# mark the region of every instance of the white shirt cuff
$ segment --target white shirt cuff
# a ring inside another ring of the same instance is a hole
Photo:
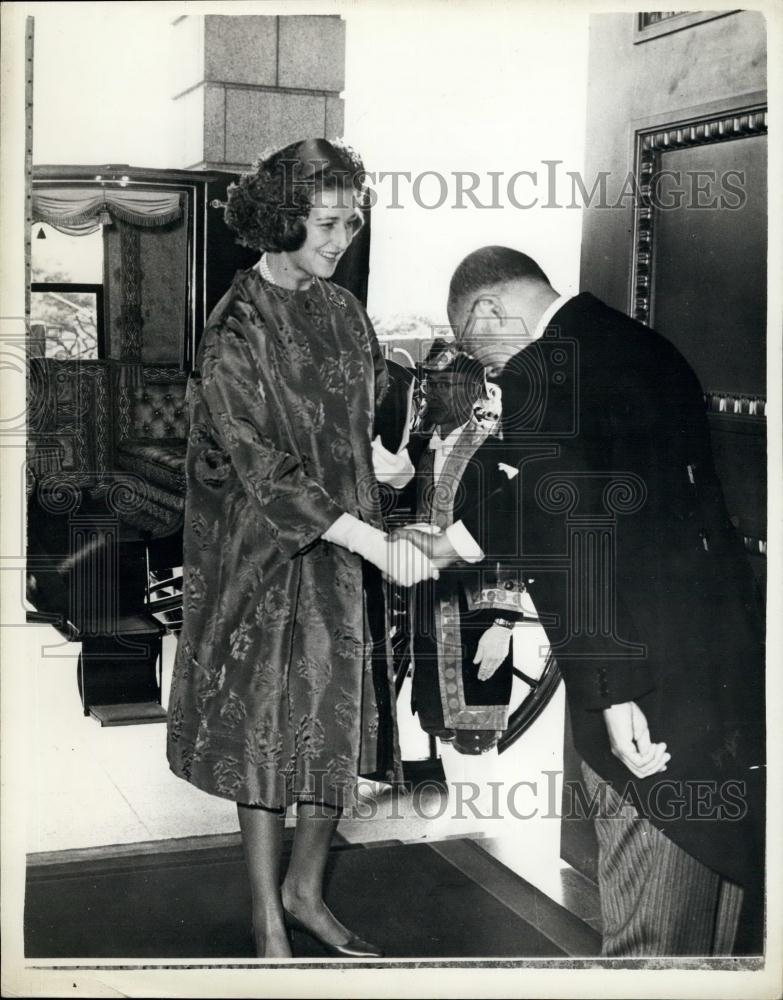
[[[391,453],[383,445],[379,434],[372,442],[372,455],[374,472],[378,481],[389,485],[397,489],[402,489],[415,476],[415,469],[412,464],[406,447],[402,446],[397,453]]]
[[[462,522],[458,521],[446,529],[445,533],[452,547],[463,560],[470,563],[477,562],[484,558],[484,553]]]

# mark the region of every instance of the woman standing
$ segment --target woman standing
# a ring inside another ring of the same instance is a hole
[[[336,955],[378,956],[381,950],[350,933],[327,908],[321,894],[327,853],[342,806],[350,801],[358,774],[392,783],[400,779],[393,685],[385,630],[371,631],[366,607],[381,599],[380,572],[407,586],[435,572],[409,541],[389,541],[381,529],[372,461],[374,408],[387,388],[388,376],[369,319],[355,297],[328,281],[362,221],[359,205],[363,170],[355,155],[320,139],[290,145],[261,163],[229,189],[226,220],[244,244],[265,251],[255,267],[239,272],[207,323],[188,390],[190,413],[184,541],[184,616],[169,700],[168,757],[172,771],[205,791],[236,801],[252,892],[255,940],[259,957],[290,957],[286,924],[306,929]],[[281,889],[280,866],[285,807],[298,802],[296,830],[290,863]]]

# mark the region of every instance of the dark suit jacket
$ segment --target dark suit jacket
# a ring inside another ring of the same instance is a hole
[[[499,553],[523,571],[564,675],[576,749],[599,774],[630,795],[641,811],[689,853],[727,877],[750,883],[759,870],[763,831],[764,671],[762,611],[751,570],[728,515],[714,468],[702,390],[694,373],[670,341],[583,293],[560,308],[543,337],[511,360],[502,374],[504,445],[479,452],[484,480],[482,504],[466,504],[458,514],[489,556]],[[646,714],[653,741],[666,741],[672,758],[665,773],[639,781],[611,754],[601,708],[634,699]],[[501,460],[522,470],[510,484],[496,469]]]

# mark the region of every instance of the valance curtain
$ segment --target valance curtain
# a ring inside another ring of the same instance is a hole
[[[49,224],[59,231],[72,236],[90,235],[103,226],[117,224],[120,238],[120,280],[116,285],[118,313],[116,317],[119,339],[115,354],[110,353],[109,360],[118,362],[116,369],[117,382],[120,393],[120,406],[127,403],[127,391],[143,385],[141,280],[140,229],[164,226],[183,217],[183,193],[97,185],[84,187],[34,186],[32,201],[33,221]]]
[[[68,188],[58,187],[45,188],[33,187],[33,221],[47,223],[60,231],[70,235],[87,235],[94,232],[102,225],[111,224],[114,219],[121,220],[129,224],[146,228],[164,226],[180,218],[183,212],[181,193],[146,190],[91,187]]]

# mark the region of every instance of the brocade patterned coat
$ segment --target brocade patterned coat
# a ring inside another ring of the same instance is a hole
[[[393,684],[380,576],[348,550],[320,539],[323,532],[345,511],[381,528],[376,481],[372,470],[371,443],[375,405],[387,388],[387,373],[367,314],[352,294],[320,278],[306,291],[290,291],[266,282],[254,268],[239,272],[207,323],[188,391],[190,415],[184,536],[184,615],[169,699],[168,758],[173,772],[208,792],[240,802],[278,808],[300,799],[349,805],[357,774],[389,781],[401,780]]]

